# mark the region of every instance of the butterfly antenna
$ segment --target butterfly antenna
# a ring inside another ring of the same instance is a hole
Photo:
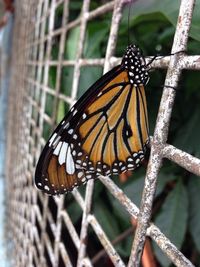
[[[152,64],[153,61],[158,57],[160,56],[157,55],[155,56],[153,56],[148,63],[149,64],[146,64],[147,67]]]
[[[152,57],[146,66],[148,67],[148,66],[152,64],[152,62],[158,58],[161,59],[166,57],[166,54],[165,56],[160,55],[156,55]],[[172,53],[168,55],[167,56],[172,56],[177,54],[187,52],[185,50],[182,50],[178,51],[174,53]]]
[[[127,23],[128,31],[128,45],[130,45],[130,17],[132,5],[132,1],[130,1],[128,12],[128,19],[127,17],[128,21]]]

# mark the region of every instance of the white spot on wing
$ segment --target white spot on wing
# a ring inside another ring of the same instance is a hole
[[[77,109],[75,109],[73,113],[73,116],[77,113]]]
[[[57,135],[57,133],[54,133],[50,139],[49,140],[49,146],[51,146]]]
[[[97,96],[98,96],[98,97],[102,95],[102,92],[99,92]]]
[[[133,168],[135,166],[132,164],[128,164],[127,167],[129,168]]]
[[[44,188],[45,190],[50,191],[50,190],[49,186],[45,185]]]
[[[69,122],[67,122],[63,127],[63,129],[67,129],[69,126]]]
[[[78,172],[77,177],[80,178],[83,176],[83,172]]]
[[[73,158],[71,153],[71,149],[69,145],[68,147],[66,161],[66,172],[69,174],[74,174],[75,170],[75,166]]]
[[[77,137],[77,134],[74,134],[73,137],[75,139],[77,139],[78,135]]]
[[[65,163],[66,156],[67,152],[68,144],[69,143],[63,142],[59,155],[58,160],[60,165],[63,165],[61,164]]]
[[[137,160],[136,158],[136,163],[137,165],[140,161],[139,157]]]
[[[61,136],[57,136],[53,142],[52,145],[54,148],[56,147],[58,143],[61,138]]]
[[[61,148],[62,142],[60,141],[56,147],[53,153],[54,155],[58,156]]]
[[[73,129],[69,129],[68,133],[71,134],[73,133]]]

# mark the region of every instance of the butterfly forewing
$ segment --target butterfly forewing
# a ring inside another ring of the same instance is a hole
[[[99,175],[119,174],[125,171],[134,169],[139,166],[144,157],[149,138],[148,131],[148,125],[146,101],[144,87],[148,79],[145,62],[139,50],[136,46],[129,46],[123,58],[121,65],[116,67],[102,77],[92,86],[88,90],[78,101],[58,126],[47,143],[41,155],[36,168],[35,178],[35,182],[38,188],[50,194],[61,194],[70,191],[76,186],[85,183],[88,179],[95,178]]]

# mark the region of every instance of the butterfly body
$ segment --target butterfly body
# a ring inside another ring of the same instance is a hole
[[[82,97],[78,100],[55,130],[44,148],[42,152],[36,168],[35,181],[37,187],[47,193],[52,195],[65,193],[90,179],[95,178],[99,175],[104,175],[119,174],[128,170],[133,170],[139,166],[144,158],[149,139],[146,101],[144,87],[149,78],[147,68],[144,60],[139,49],[133,45],[129,45],[120,65],[115,67],[99,79],[95,84],[90,87]]]

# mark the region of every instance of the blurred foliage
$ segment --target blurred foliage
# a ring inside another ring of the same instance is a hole
[[[200,179],[165,159],[160,171],[157,190],[154,203],[153,220],[161,229],[188,258],[192,259],[195,265],[200,265]],[[140,0],[133,3],[131,7],[125,6],[120,26],[116,49],[116,56],[122,57],[129,39],[131,43],[136,43],[143,51],[144,55],[169,55],[173,41],[180,1],[162,0]],[[199,107],[200,95],[200,89],[199,76],[197,72],[184,70],[182,75],[177,94],[172,116],[168,142],[196,156],[200,156],[200,111]],[[93,209],[94,213],[102,225],[109,238],[113,240],[131,226],[130,217],[118,201],[111,196],[100,182],[96,181],[95,186]],[[111,21],[111,14],[109,13],[88,22],[84,46],[83,58],[101,58],[105,57],[106,46],[109,34]],[[150,74],[151,78],[146,90],[149,114],[150,132],[153,133],[165,78],[166,70],[152,70]],[[118,177],[113,177],[114,181],[121,187],[130,199],[139,206],[144,182],[145,168],[141,167],[124,183],[120,183]],[[200,43],[200,16],[197,15],[200,8],[200,1],[197,1],[188,44],[188,54],[198,54]],[[80,85],[78,91],[78,98],[82,95],[90,85],[94,83],[102,74],[102,67],[81,67]],[[80,28],[76,27],[68,32],[65,44],[63,59],[75,60]],[[65,95],[70,96],[73,77],[73,67],[62,67],[60,90]],[[81,211],[71,197],[67,196],[66,206],[69,210],[75,225],[79,228],[81,220]],[[116,244],[116,248],[126,262],[130,252],[132,239],[130,235]],[[70,21],[79,18],[83,1],[70,1]],[[157,245],[153,245],[158,266],[169,267],[170,263],[160,250]],[[61,27],[63,12],[63,4],[56,9],[54,29]],[[69,107],[61,100],[58,105],[57,122],[59,122],[66,113]],[[58,60],[59,38],[54,40],[52,51],[52,60]],[[49,86],[54,88],[56,81],[56,67],[50,68]],[[93,250],[100,247],[91,229],[90,236],[94,239]],[[95,1],[91,2],[91,9],[98,7],[103,1]],[[52,106],[52,99],[48,100],[48,106]],[[49,128],[45,125],[45,132],[49,134]],[[84,192],[84,185],[79,191]],[[129,17],[128,19],[129,8],[131,8]],[[100,262],[97,266],[102,266]],[[51,111],[47,109],[47,113]]]

